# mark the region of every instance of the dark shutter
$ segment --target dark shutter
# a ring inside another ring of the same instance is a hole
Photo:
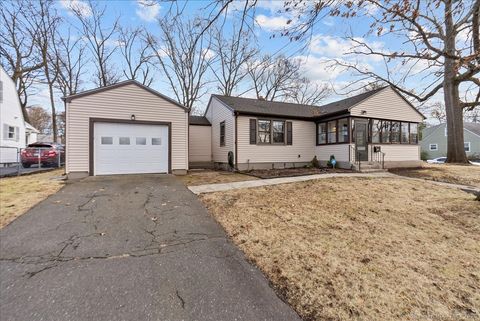
[[[292,126],[292,122],[288,122],[286,123],[287,129],[287,145],[292,145],[293,141],[293,135]]]
[[[256,119],[250,119],[250,144],[256,144],[257,140],[257,136],[256,129],[257,128]]]

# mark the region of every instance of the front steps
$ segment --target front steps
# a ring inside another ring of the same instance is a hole
[[[370,162],[364,161],[366,162],[361,162],[360,167],[359,164],[352,164],[352,170],[363,173],[385,172],[387,172],[387,170],[386,169],[382,169],[381,164],[374,162]]]

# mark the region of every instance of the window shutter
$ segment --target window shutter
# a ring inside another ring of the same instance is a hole
[[[19,127],[15,127],[15,141],[17,141],[18,143],[19,139]]]
[[[257,134],[256,130],[257,128],[256,119],[250,119],[250,144],[256,144],[257,142]]]
[[[288,122],[286,123],[287,129],[287,145],[292,145],[293,141],[293,137],[292,122]]]

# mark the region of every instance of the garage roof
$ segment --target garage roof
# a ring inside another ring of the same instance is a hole
[[[183,109],[188,110],[187,108],[171,98],[168,97],[149,87],[144,85],[139,82],[135,80],[127,80],[118,83],[85,91],[72,95],[67,96],[62,98],[65,102],[71,102],[72,100],[101,92],[133,84],[163,99],[168,101],[173,104]]]

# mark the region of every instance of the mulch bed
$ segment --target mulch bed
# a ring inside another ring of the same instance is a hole
[[[263,179],[283,177],[289,177],[309,175],[317,174],[340,173],[350,173],[353,171],[344,169],[320,168],[291,168],[289,169],[279,169],[257,170],[253,170],[241,172],[241,173],[256,177]]]

